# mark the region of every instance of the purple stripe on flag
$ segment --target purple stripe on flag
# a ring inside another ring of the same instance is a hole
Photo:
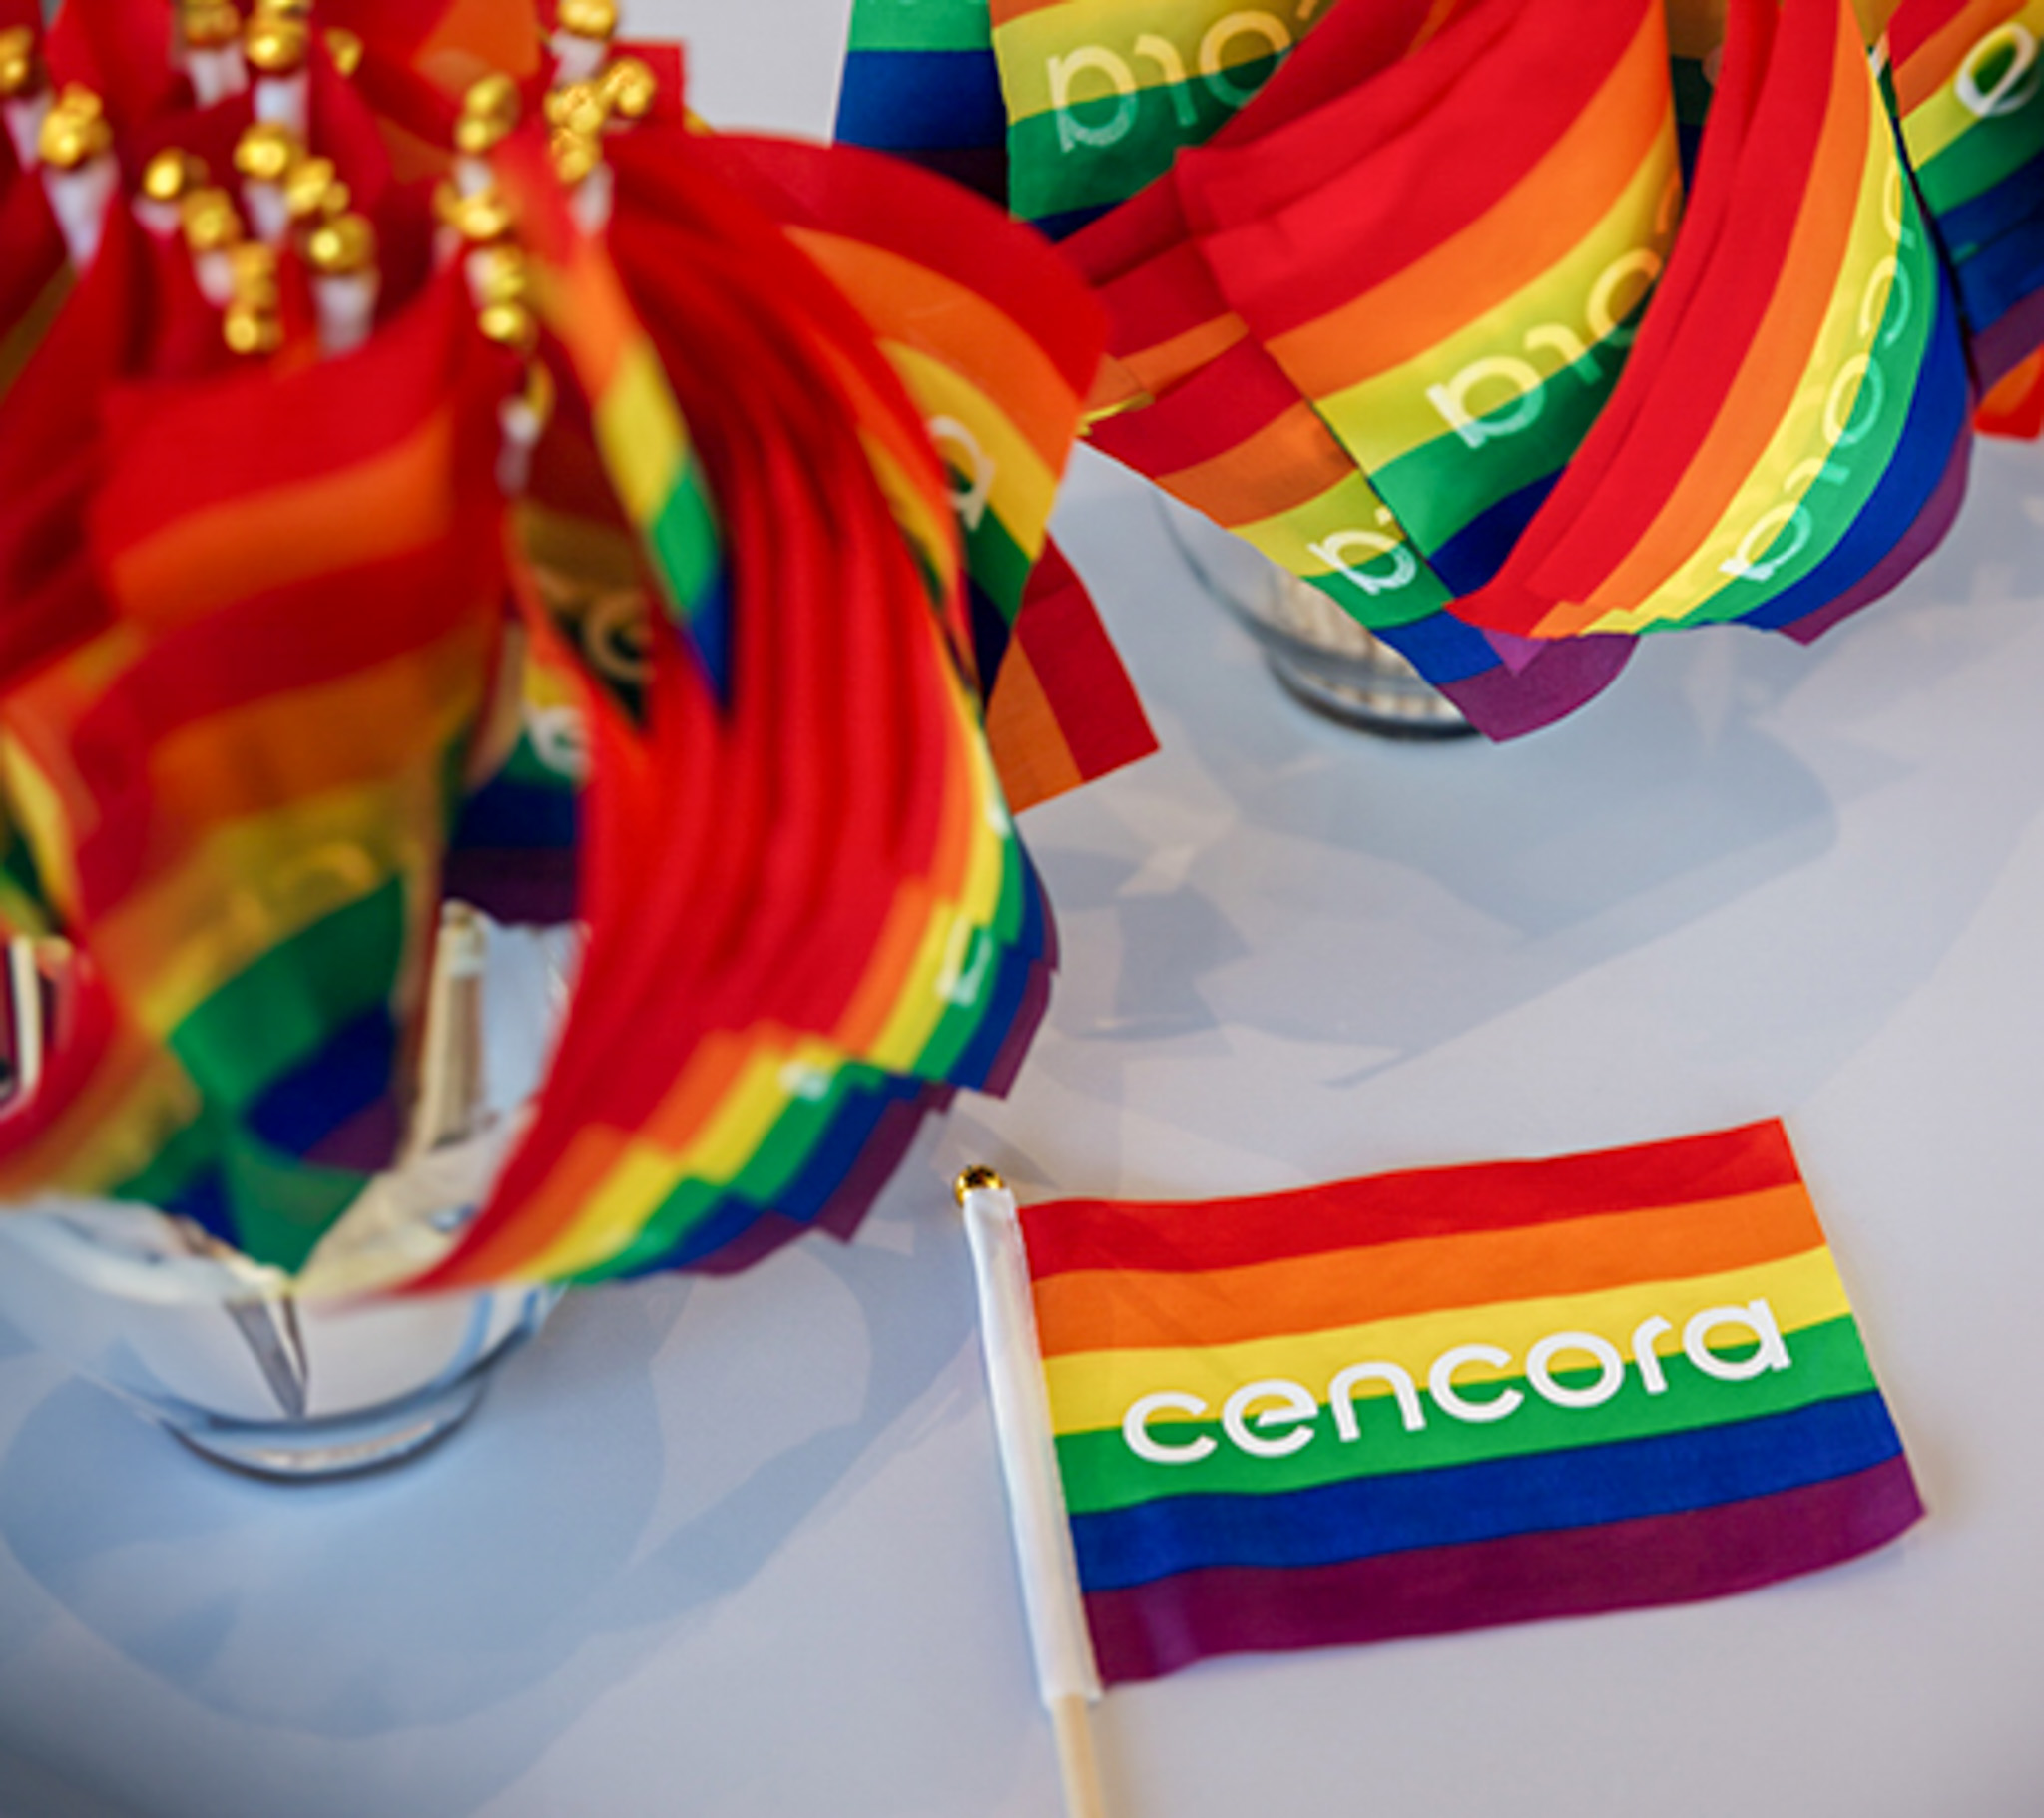
[[[1891,1541],[1924,1513],[1905,1458],[1897,1457],[1867,1470],[1784,1493],[1674,1515],[1390,1555],[1312,1569],[1228,1568],[1189,1572],[1142,1587],[1085,1597],[1101,1678],[1109,1684],[1155,1678],[1211,1655],[1356,1643],[1720,1596],[1840,1563]]]
[[[1627,636],[1595,634],[1548,642],[1516,672],[1501,660],[1497,666],[1461,680],[1436,684],[1484,736],[1500,742],[1526,735],[1570,714],[1613,682],[1633,652],[1636,640]]]
[[[1997,320],[1973,336],[1970,353],[1982,395],[2044,342],[2044,288],[2026,295]]]
[[[1850,615],[1893,590],[1941,542],[1955,520],[1964,499],[1973,438],[1969,428],[1962,428],[1937,489],[1904,535],[1875,568],[1850,590],[1817,610],[1779,628],[1784,634],[1806,646]]]

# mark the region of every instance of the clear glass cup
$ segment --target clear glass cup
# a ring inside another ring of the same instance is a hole
[[[1258,640],[1272,673],[1285,689],[1313,710],[1349,726],[1385,737],[1425,741],[1467,737],[1475,731],[1457,707],[1433,687],[1399,652],[1349,617],[1326,596],[1269,561],[1256,549],[1192,510],[1159,495],[1163,516],[1173,544],[1204,591],[1224,606]]]
[[[36,1343],[212,1461],[273,1479],[312,1480],[365,1471],[417,1455],[453,1431],[477,1406],[494,1371],[540,1328],[560,1290],[531,1284],[461,1294],[378,1294],[431,1266],[476,1213],[536,1091],[567,994],[568,937],[499,928],[455,906],[444,929],[424,1035],[423,1085],[407,1151],[340,1219],[296,1276],[258,1264],[187,1221],[139,1205],[58,1197],[0,1212],[0,1312]],[[15,1053],[32,1069],[38,1038],[14,966]]]
[[[195,1254],[182,1223],[141,1207],[75,1202],[13,1213],[0,1220],[0,1311],[28,1337],[213,1461],[271,1478],[314,1479],[362,1471],[417,1454],[456,1428],[477,1405],[493,1371],[539,1329],[557,1294],[539,1287],[364,1301],[307,1299],[235,1253]]]

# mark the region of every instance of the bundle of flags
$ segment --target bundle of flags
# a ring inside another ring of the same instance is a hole
[[[495,1183],[413,1287],[741,1265],[806,1227],[849,1228],[921,1117],[959,1087],[1002,1089],[1040,1015],[1055,945],[987,724],[1028,801],[1147,750],[1148,728],[1076,580],[1056,558],[1031,585],[1102,337],[1097,308],[1044,242],[954,186],[867,153],[713,136],[687,117],[674,47],[626,43],[603,0],[415,5],[373,0],[70,0],[45,29],[35,5],[3,0],[0,49],[0,922],[38,954],[54,998],[42,1077],[0,1111],[0,1194],[135,1199],[279,1269],[300,1268],[378,1175],[417,1146],[425,1011],[445,901],[584,929],[575,989],[545,1082]],[[1059,702],[1090,697],[1117,732],[1087,741]]]
[[[1642,634],[1731,621],[1809,640],[1897,584],[1938,541],[1959,508],[1974,427],[2033,434],[2044,419],[2044,180],[2038,8],[1995,0],[1369,0],[1248,9],[1190,0],[1141,9],[1099,0],[855,0],[839,134],[974,180],[1055,239],[1109,311],[1109,357],[1091,401],[1093,443],[1251,543],[1404,654],[1484,731],[1502,739],[1551,723],[1608,685]]]
[[[1183,1203],[1076,1201],[1020,1208],[1020,1234],[1041,1357],[999,1361],[1039,1375],[1069,1547],[1031,1591],[1044,1614],[1077,1601],[1095,1685],[1151,1679],[1212,1655],[1360,1642],[1720,1596],[1840,1563],[1895,1539],[1923,1508],[1786,1133],[1773,1123],[1598,1153],[1376,1176],[1261,1198]]]

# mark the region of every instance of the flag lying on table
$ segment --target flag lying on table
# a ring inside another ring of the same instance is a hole
[[[1176,1204],[1065,1202],[1021,1212],[1055,1451],[1087,1626],[1102,1683],[1153,1678],[1213,1654],[1373,1640],[1716,1596],[1841,1562],[1896,1537],[1923,1509],[1785,1131],[1769,1122],[1736,1131],[1562,1159],[1400,1173],[1260,1198]]]

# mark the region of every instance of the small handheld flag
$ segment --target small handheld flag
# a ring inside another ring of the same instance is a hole
[[[1070,1531],[1065,1521],[1050,1413],[1038,1364],[1041,1351],[1031,1304],[1029,1271],[1014,1196],[995,1170],[977,1165],[960,1173],[954,1187],[971,1247],[981,1314],[982,1342],[1040,1691],[1054,1727],[1068,1818],[1101,1818],[1103,1811],[1088,1711],[1101,1695],[1101,1685],[1083,1615]]]
[[[1019,1215],[1054,1461],[1032,1461],[1028,1433],[1003,1435],[1004,1462],[1020,1450],[1026,1488],[1014,1498],[1033,1620],[1061,1580],[1079,1601],[1101,1684],[1155,1678],[1211,1655],[1378,1640],[1714,1597],[1835,1565],[1895,1539],[1923,1509],[1785,1130],[1774,1121],[1730,1132],[1559,1159],[1406,1172],[1265,1197],[1176,1204],[1061,1202]],[[1044,1478],[1055,1484],[1068,1520],[1069,1557],[1020,1531]],[[989,1298],[988,1357],[994,1374],[1021,1373],[1015,1325]],[[969,1219],[994,1220],[1006,1195],[985,1187],[966,1195]],[[1033,1398],[1034,1383],[996,1391],[997,1419]]]

